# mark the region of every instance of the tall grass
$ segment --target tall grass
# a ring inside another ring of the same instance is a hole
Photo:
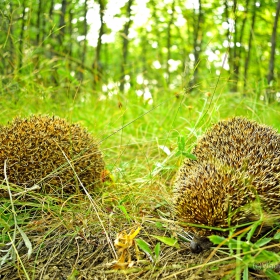
[[[153,103],[149,104],[147,100],[136,95],[133,89],[125,94],[119,94],[104,98],[102,94],[88,95],[86,93],[69,98],[66,88],[55,88],[56,96],[52,94],[53,89],[46,89],[29,81],[12,96],[6,95],[3,89],[0,98],[0,122],[2,126],[17,116],[26,117],[33,114],[44,114],[60,116],[74,123],[78,122],[97,138],[103,153],[107,168],[114,180],[93,196],[97,208],[94,211],[87,198],[80,197],[78,207],[75,198],[59,203],[50,197],[34,194],[32,202],[27,209],[21,200],[13,202],[18,212],[16,225],[23,229],[27,236],[36,234],[38,224],[43,225],[41,229],[44,233],[44,239],[51,239],[70,234],[74,237],[93,225],[97,231],[103,231],[100,222],[93,213],[97,210],[101,219],[114,223],[114,232],[118,232],[135,223],[142,223],[147,219],[143,213],[151,213],[160,208],[161,214],[172,220],[171,206],[173,178],[184,157],[174,155],[177,148],[178,137],[184,137],[186,144],[185,150],[191,150],[197,140],[211,124],[223,119],[235,116],[244,116],[272,126],[280,131],[280,115],[279,104],[275,103],[268,105],[255,96],[243,96],[243,94],[223,92],[223,87],[218,85],[216,92],[200,91],[186,95],[178,89],[179,94],[174,94],[165,89],[153,90]],[[6,228],[2,233],[1,243],[6,245],[9,240],[7,233],[13,231],[12,210],[6,200],[0,206],[1,214],[11,218],[0,219],[1,227]]]

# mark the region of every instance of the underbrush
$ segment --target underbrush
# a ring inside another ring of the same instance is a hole
[[[247,97],[240,94],[222,93],[218,91],[214,94],[201,92],[175,95],[165,91],[154,93],[152,104],[132,91],[124,95],[114,95],[105,99],[100,96],[57,100],[50,95],[44,96],[22,91],[17,99],[1,96],[0,123],[3,125],[18,115],[25,117],[34,114],[48,114],[63,117],[72,122],[79,123],[98,139],[110,177],[103,187],[89,196],[82,194],[62,200],[56,197],[30,192],[24,199],[16,198],[1,198],[0,213],[1,234],[0,238],[1,262],[0,275],[5,279],[48,279],[46,275],[64,279],[103,279],[169,279],[195,279],[199,276],[205,279],[249,279],[249,271],[255,264],[259,271],[266,269],[264,263],[276,266],[277,258],[274,253],[268,254],[265,241],[254,244],[239,240],[237,244],[230,240],[225,243],[228,248],[225,258],[221,253],[192,255],[189,250],[189,243],[181,241],[177,234],[181,227],[174,221],[172,206],[172,189],[174,176],[185,156],[190,153],[197,140],[211,124],[226,118],[236,116],[244,116],[280,129],[280,116],[279,103],[267,105],[253,97]],[[272,272],[269,279],[279,279]],[[279,250],[279,245],[275,244],[272,250]],[[244,263],[242,271],[238,268],[240,263]],[[274,241],[279,239],[279,235],[274,235]],[[260,261],[256,256],[264,257]],[[235,270],[239,276],[233,275]]]

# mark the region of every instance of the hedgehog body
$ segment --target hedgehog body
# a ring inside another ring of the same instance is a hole
[[[45,193],[62,194],[76,193],[77,189],[77,175],[85,187],[90,191],[100,182],[100,177],[105,167],[102,155],[95,140],[87,131],[76,124],[71,124],[63,119],[57,117],[41,116],[33,116],[27,119],[17,118],[11,123],[0,128],[0,176],[3,181],[6,176],[9,183],[24,187],[31,187],[36,184],[42,186],[41,192]],[[0,196],[3,195],[3,190],[0,190]],[[4,172],[4,164],[6,167],[6,175]]]
[[[199,140],[193,151],[198,160],[186,159],[177,176],[174,191],[174,204],[177,217],[182,222],[207,226],[206,228],[185,225],[188,230],[198,237],[208,236],[216,231],[207,227],[227,228],[236,225],[256,220],[264,213],[280,215],[280,135],[270,127],[239,117],[220,122],[214,126]]]

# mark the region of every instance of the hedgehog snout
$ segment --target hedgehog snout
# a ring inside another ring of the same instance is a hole
[[[190,244],[190,248],[193,253],[199,253],[203,251],[203,250],[198,242],[197,242],[193,240],[192,240]]]
[[[210,248],[214,244],[206,237],[204,237],[194,236],[190,243],[190,248],[192,253],[199,253]]]

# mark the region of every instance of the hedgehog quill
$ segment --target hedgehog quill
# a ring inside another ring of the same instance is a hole
[[[104,172],[105,166],[101,152],[95,140],[87,131],[77,124],[70,124],[66,120],[56,117],[43,116],[39,115],[25,119],[21,118],[17,118],[7,125],[0,128],[0,177],[4,180],[4,162],[6,162],[7,168],[7,176],[9,182],[22,187],[31,187],[39,182],[42,187],[39,192],[57,195],[74,194],[80,191],[79,187],[72,169],[68,164],[67,159],[71,161],[82,183],[91,191],[99,184],[102,172]],[[0,196],[7,196],[5,190],[1,189]]]
[[[220,122],[213,126],[198,142],[193,152],[197,160],[186,159],[179,171],[175,182],[174,195],[174,207],[178,221],[205,226],[206,228],[186,226],[186,230],[194,234],[194,240],[191,244],[191,251],[200,252],[210,244],[206,237],[212,234],[221,233],[207,228],[207,227],[225,228],[258,220],[262,213],[269,215],[279,215],[280,211],[280,135],[270,127],[239,117]],[[203,246],[205,241],[207,245]]]

